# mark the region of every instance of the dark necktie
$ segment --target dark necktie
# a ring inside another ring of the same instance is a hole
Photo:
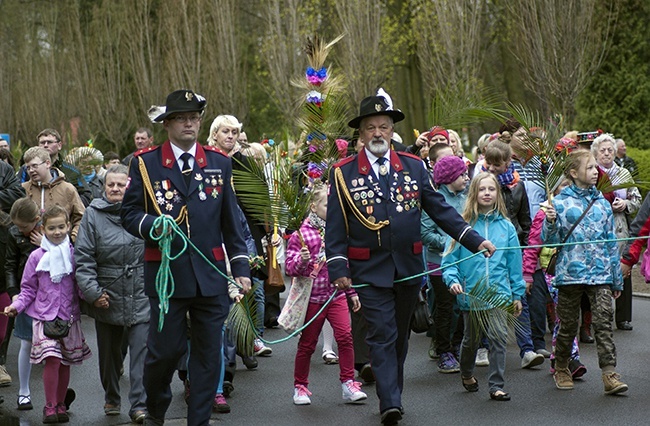
[[[385,164],[389,161],[385,157],[381,157],[376,161],[379,165],[378,175],[380,186],[385,197],[389,195],[389,173],[390,171],[389,164]],[[384,173],[381,172],[384,171]]]
[[[181,155],[180,158],[183,161],[182,166],[182,173],[187,187],[189,188],[190,181],[191,177],[192,169],[190,166],[190,160],[192,157],[192,155],[186,152]]]

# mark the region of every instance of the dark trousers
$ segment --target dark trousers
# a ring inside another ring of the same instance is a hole
[[[144,410],[146,406],[146,395],[143,384],[143,371],[147,348],[146,343],[149,323],[136,324],[130,327],[110,324],[95,320],[95,327],[97,335],[98,355],[100,378],[105,394],[105,403],[119,406],[121,402],[119,380],[120,382],[120,370],[123,364],[122,345],[123,339],[126,338],[130,352],[130,358],[129,377],[130,381],[129,400],[130,404],[129,415],[139,410]]]
[[[624,278],[624,288],[620,296],[616,301],[616,305],[615,318],[616,323],[620,323],[625,321],[632,322],[632,282],[631,277],[626,277],[628,278]]]
[[[403,388],[403,369],[408,349],[408,341],[410,334],[410,322],[419,296],[421,278],[404,283],[399,283],[387,288],[371,286],[361,288],[357,290],[363,309],[363,313],[367,323],[368,329],[366,340],[370,348],[370,355],[373,372],[376,378],[376,389],[380,402],[380,411],[382,412],[390,408],[401,408],[401,395]]]
[[[534,350],[545,349],[546,347],[545,337],[547,326],[546,316],[547,314],[546,308],[547,304],[547,299],[549,295],[544,272],[539,268],[533,275],[533,282],[530,294],[527,297],[529,308],[531,334]]]
[[[351,322],[353,342],[354,352],[354,358],[355,368],[359,369],[364,365],[370,362],[369,348],[366,341],[367,329],[367,324],[363,314],[363,304],[361,310],[355,312],[350,309]]]
[[[189,373],[191,380],[191,390],[188,406],[187,426],[207,426],[211,415],[212,405],[220,374],[222,335],[223,324],[228,313],[228,296],[226,294],[213,297],[199,297],[183,299],[169,299],[169,312],[165,315],[163,330],[158,332],[159,300],[155,298],[150,298],[151,314],[148,342],[148,353],[145,361],[144,380],[147,397],[147,409],[150,416],[162,420],[172,400],[172,396],[170,384],[179,359],[187,350],[187,312],[190,313],[192,324],[191,340],[192,353],[189,359]]]
[[[440,354],[454,351],[454,346],[459,346],[462,340],[463,332],[464,334],[462,315],[458,318],[452,340],[452,327],[454,323],[454,316],[453,307],[456,297],[450,293],[441,276],[437,275],[429,275],[430,282],[434,295],[434,303],[433,318],[435,331],[436,347],[436,352]]]

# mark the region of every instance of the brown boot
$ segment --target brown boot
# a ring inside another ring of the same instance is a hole
[[[591,311],[583,311],[582,316],[582,324],[580,328],[580,342],[590,344],[594,343],[594,339],[591,333],[592,313]]]

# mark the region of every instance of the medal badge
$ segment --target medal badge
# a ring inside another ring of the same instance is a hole
[[[165,180],[161,182],[162,186],[162,187],[165,191],[164,195],[165,199],[170,200],[172,199],[174,194],[171,190],[171,183],[169,180]]]
[[[403,211],[403,207],[401,205],[397,205],[396,207],[396,211],[399,213],[401,213]]]
[[[376,220],[374,216],[370,215],[371,216],[368,216],[367,220],[371,223],[373,224],[376,223]]]
[[[154,190],[159,191],[161,187],[161,185],[159,181],[155,181],[153,185]]]
[[[379,173],[382,177],[383,176],[387,175],[388,171],[388,167],[384,164],[383,164],[379,166]]]
[[[197,173],[195,176],[195,180],[200,181],[204,180],[203,179],[200,173]]]
[[[203,190],[203,183],[199,184],[199,195],[198,193],[199,198],[201,201],[205,201],[207,199],[207,195],[206,194]]]

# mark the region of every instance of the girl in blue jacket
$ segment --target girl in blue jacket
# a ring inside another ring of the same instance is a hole
[[[569,155],[564,173],[573,184],[563,189],[547,210],[541,236],[544,243],[560,243],[568,236],[567,243],[610,240],[606,242],[574,245],[559,248],[554,285],[558,288],[557,314],[560,320],[560,328],[557,335],[555,351],[556,367],[554,379],[557,388],[563,390],[573,389],[574,385],[568,365],[573,340],[578,332],[581,295],[586,294],[591,303],[594,332],[605,395],[619,394],[628,390],[628,386],[620,380],[620,376],[615,370],[617,359],[612,329],[613,313],[612,300],[619,297],[623,288],[623,283],[618,246],[615,241],[614,219],[611,207],[596,186],[598,173],[596,161],[589,151],[575,151]]]
[[[513,301],[516,313],[521,311],[521,299],[525,291],[525,283],[522,270],[522,255],[520,249],[498,250],[489,258],[475,256],[459,264],[452,264],[473,254],[449,238],[446,245],[446,253],[442,260],[443,277],[452,294],[458,295],[458,302],[463,314],[465,328],[460,355],[460,361],[462,384],[469,393],[478,391],[478,382],[473,374],[477,349],[481,337],[486,337],[489,344],[489,367],[488,378],[490,399],[501,401],[510,401],[510,395],[503,390],[506,355],[506,346],[508,330],[504,315],[495,308],[482,313],[482,317],[489,317],[489,327],[484,333],[470,317],[470,310],[477,307],[470,305],[470,299],[466,295],[480,282],[496,291],[499,296]],[[497,179],[491,173],[479,173],[471,182],[465,207],[463,217],[482,237],[490,239],[498,249],[508,247],[519,247],[519,242],[516,230],[508,218],[507,212]]]

